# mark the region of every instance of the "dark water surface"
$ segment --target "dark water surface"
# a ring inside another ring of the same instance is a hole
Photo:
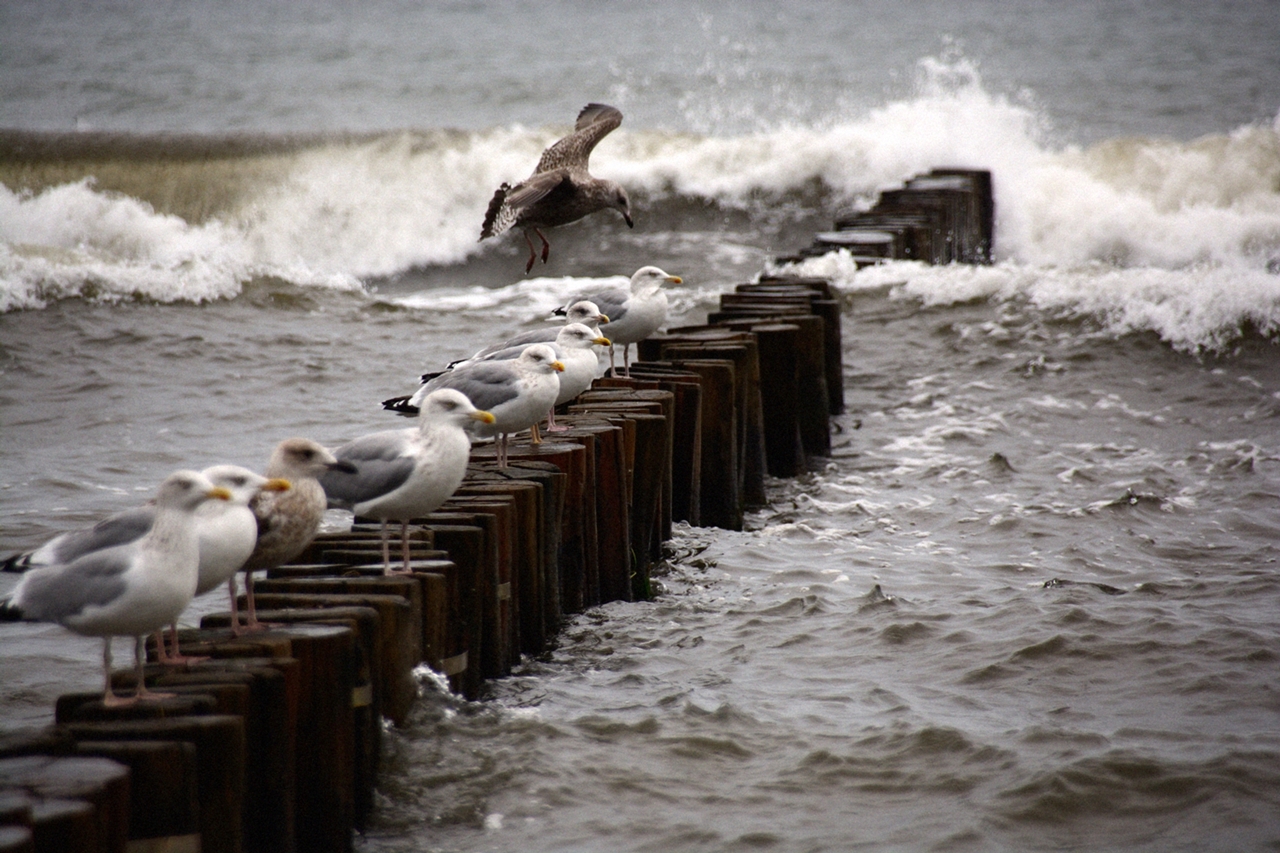
[[[798,480],[776,482],[744,532],[678,528],[655,601],[602,607],[569,620],[558,647],[471,703],[443,694],[428,673],[411,723],[391,732],[377,823],[356,845],[362,851],[1280,850],[1280,350],[1280,63],[1280,16],[1271,0],[970,3],[519,4],[60,2],[21,0],[0,6],[0,553],[23,549],[147,499],[170,470],[231,461],[259,469],[278,440],[303,434],[329,444],[401,423],[376,404],[412,390],[418,374],[534,324],[576,291],[654,263],[679,276],[670,325],[701,321],[721,290],[746,281],[876,194],[936,165],[992,169],[996,195],[996,265],[980,268],[897,265],[858,271],[846,255],[814,259],[802,271],[830,277],[844,301],[845,399],[832,457]],[[524,277],[521,237],[476,242],[492,189],[521,177],[591,100],[618,104],[627,118],[593,153],[592,170],[629,188],[637,228],[607,213],[553,232],[551,262]],[[99,687],[99,644],[50,625],[0,625],[0,732],[47,724],[58,694]],[[214,594],[196,602],[184,622],[223,606]]]

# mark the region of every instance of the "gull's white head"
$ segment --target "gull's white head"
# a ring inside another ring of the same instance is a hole
[[[632,293],[647,292],[660,288],[665,283],[681,284],[682,280],[679,276],[671,275],[656,266],[646,266],[639,269],[631,276],[630,285]]]

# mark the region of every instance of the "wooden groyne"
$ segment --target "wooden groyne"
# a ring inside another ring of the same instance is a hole
[[[847,250],[859,264],[873,264],[888,260],[915,260],[931,264],[953,263],[988,264],[993,260],[995,208],[991,173],[986,170],[939,168],[908,180],[902,187],[884,191],[869,210],[853,212],[837,218],[833,230],[816,235],[812,244],[791,255],[777,258],[782,263],[796,262],[837,250]]]
[[[180,636],[184,652],[209,658],[181,668],[147,666],[147,686],[174,694],[169,700],[105,709],[99,692],[60,697],[52,727],[0,740],[0,851],[344,853],[373,817],[384,720],[405,723],[419,694],[415,668],[426,664],[466,698],[482,698],[487,680],[510,674],[522,657],[547,652],[565,618],[603,602],[647,600],[674,522],[741,530],[748,510],[765,504],[767,478],[799,475],[831,452],[829,418],[844,409],[840,304],[825,279],[781,276],[732,287],[703,325],[674,328],[642,342],[629,376],[605,377],[556,415],[563,427],[536,446],[516,443],[507,468],[497,467],[492,446],[475,446],[464,485],[439,511],[411,525],[411,573],[384,575],[378,524],[357,518],[349,531],[321,534],[293,564],[272,570],[255,584],[260,617],[275,626],[262,633],[231,635],[228,614],[214,614]],[[835,233],[889,232],[891,249],[934,261],[990,261],[992,204],[982,201],[983,174],[947,172],[908,182],[907,195],[886,193],[870,219],[842,219]],[[120,672],[118,687],[129,687],[132,673]],[[814,247],[835,245],[823,234]]]

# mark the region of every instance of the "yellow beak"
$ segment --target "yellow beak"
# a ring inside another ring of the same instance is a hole
[[[207,498],[227,501],[231,500],[232,496],[231,492],[227,489],[223,487],[215,487],[204,494]]]
[[[666,280],[671,283],[676,284],[682,284],[682,278],[678,276],[674,275],[668,275]]]
[[[601,336],[594,339],[592,343],[602,346],[611,346],[611,341],[606,337]]]
[[[564,364],[561,361],[557,360],[551,363],[551,367],[558,372],[563,372],[565,368]]]
[[[482,410],[478,410],[469,414],[469,417],[474,420],[487,424],[491,424],[495,422],[495,416],[490,413],[490,412]]]
[[[602,325],[607,324],[611,321],[609,319],[605,314],[600,314],[598,318],[598,324]]]

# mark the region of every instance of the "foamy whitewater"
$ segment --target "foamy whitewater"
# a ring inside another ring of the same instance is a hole
[[[356,844],[365,853],[422,851],[1273,850],[1280,846],[1280,626],[1280,62],[1280,16],[1271,0],[1011,3],[728,2],[433,4],[15,0],[0,11],[0,557],[146,500],[171,470],[231,462],[260,470],[277,441],[300,434],[329,445],[400,424],[378,401],[415,390],[418,376],[529,327],[584,288],[621,282],[646,263],[678,275],[668,327],[701,323],[721,292],[767,271],[824,275],[841,292],[846,412],[832,419],[833,452],[795,480],[773,481],[742,532],[677,525],[653,602],[607,605],[567,619],[556,645],[467,703],[424,670],[412,719],[388,730],[375,822]],[[838,218],[935,166],[991,169],[996,199],[995,264],[936,267],[899,261],[860,269],[842,252],[779,266]],[[551,256],[526,276],[521,235],[477,241],[493,189],[523,178],[590,100],[618,105],[625,121],[594,150],[590,170],[629,189],[636,228],[608,210],[550,232]],[[47,725],[58,694],[100,687],[100,646],[54,625],[0,623],[0,733]],[[225,604],[206,596],[183,617],[188,625]]]
[[[1118,334],[1150,330],[1180,349],[1223,349],[1246,328],[1271,335],[1280,316],[1280,136],[1276,125],[1245,127],[1184,142],[1144,138],[1108,140],[1088,147],[1051,145],[1033,108],[988,93],[971,62],[922,61],[918,95],[853,117],[833,116],[816,126],[788,126],[728,138],[622,128],[593,157],[593,169],[620,181],[653,209],[708,204],[728,210],[799,206],[836,211],[870,204],[878,193],[938,164],[991,168],[997,195],[997,267],[983,270],[877,270],[858,276],[846,257],[811,262],[805,271],[835,277],[842,286],[859,288],[910,277],[905,294],[935,305],[980,298],[1025,298],[1047,310],[1093,318]],[[36,191],[0,188],[0,310],[36,309],[65,296],[198,302],[236,296],[247,281],[268,276],[307,286],[356,288],[369,279],[393,277],[420,267],[461,264],[488,248],[476,242],[476,222],[496,184],[526,173],[541,151],[567,129],[555,126],[474,132],[402,131],[357,141],[317,141],[286,153],[238,158],[227,169],[253,174],[219,205],[194,217],[149,193],[167,175],[160,164],[134,163],[144,187],[141,198],[120,194],[89,178]],[[224,170],[194,170],[180,177],[189,194],[225,177]]]

